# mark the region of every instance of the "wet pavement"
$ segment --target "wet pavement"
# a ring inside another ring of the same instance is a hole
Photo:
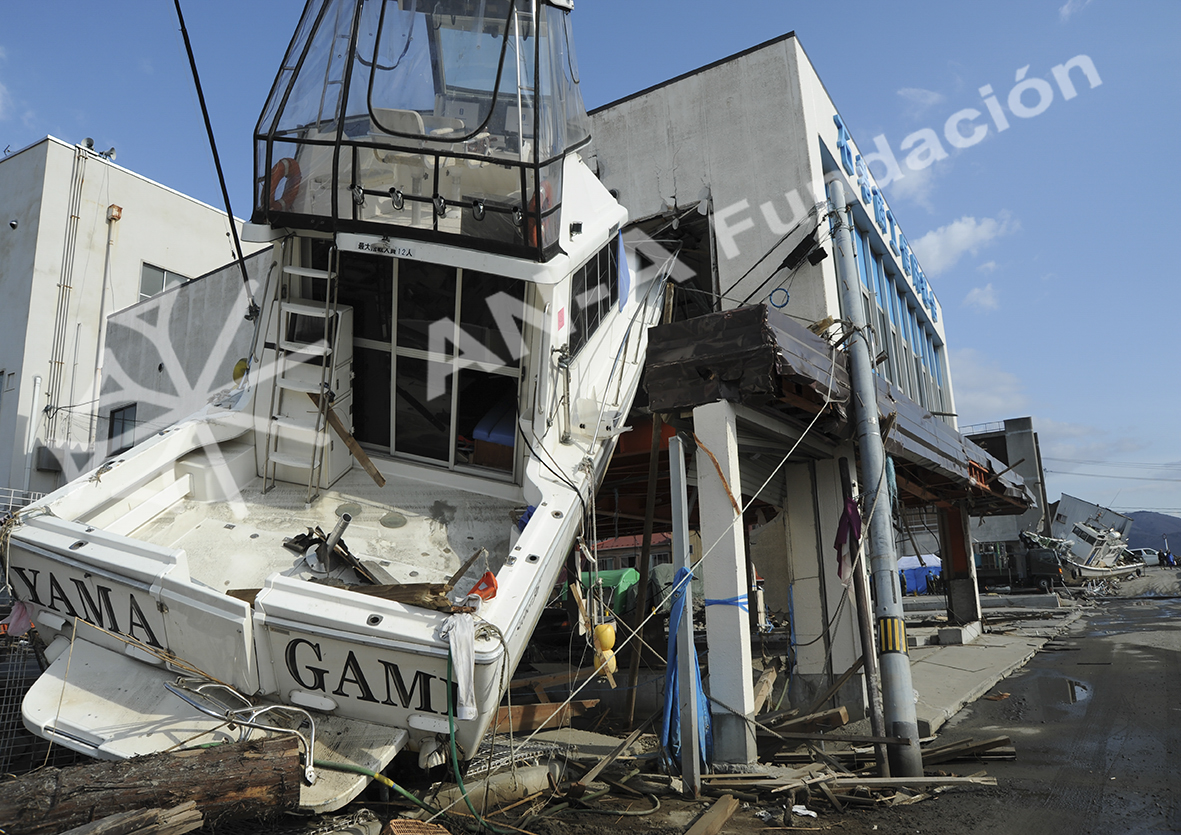
[[[999,779],[997,788],[949,792],[933,800],[902,810],[880,810],[857,821],[845,821],[844,831],[902,831],[928,833],[994,833],[1028,832],[1043,835],[1098,833],[1181,833],[1181,799],[1176,776],[1181,765],[1181,599],[1118,599],[1099,602],[1086,615],[1045,646],[1023,670],[997,684],[988,694],[1000,700],[978,700],[949,721],[941,731],[941,742],[1003,734],[1010,736],[1017,751],[1016,762],[988,762],[986,771]]]

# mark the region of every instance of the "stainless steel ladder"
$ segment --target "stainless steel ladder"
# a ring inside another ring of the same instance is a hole
[[[278,466],[308,470],[306,502],[310,503],[318,496],[326,451],[329,445],[327,414],[331,401],[331,387],[340,331],[337,297],[339,257],[337,249],[333,246],[328,253],[328,270],[286,264],[282,269],[284,278],[275,301],[275,367],[272,380],[263,475],[264,492],[274,487]],[[303,278],[324,282],[322,303],[292,297],[291,286]],[[323,319],[323,327],[317,338],[309,339],[306,331],[296,326],[296,317]],[[302,445],[310,442],[310,451],[286,451],[279,448],[284,439]],[[318,373],[295,373],[299,369],[318,368]],[[315,415],[312,424],[296,415]],[[318,407],[312,402],[311,393],[319,395]]]

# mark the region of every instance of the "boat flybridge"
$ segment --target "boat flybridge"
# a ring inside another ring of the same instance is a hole
[[[143,441],[19,513],[8,525],[7,578],[48,644],[49,667],[23,701],[24,724],[46,739],[97,757],[113,759],[279,731],[299,734],[304,758],[303,807],[317,812],[340,808],[363,788],[368,778],[319,767],[318,762],[381,771],[402,748],[418,751],[424,765],[445,756],[452,737],[469,757],[485,733],[581,526],[636,389],[658,291],[635,280],[619,234],[627,215],[577,154],[590,139],[570,31],[570,0],[309,0],[257,125],[254,215],[245,235],[274,242],[274,263],[259,295],[252,355],[241,381],[199,413]]]

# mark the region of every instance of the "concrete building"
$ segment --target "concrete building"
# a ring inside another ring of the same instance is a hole
[[[1089,534],[1075,526],[1081,524],[1098,531],[1113,530],[1121,534],[1126,541],[1134,521],[1129,517],[1107,508],[1067,494],[1062,494],[1059,500],[1049,507],[1049,521],[1050,536],[1061,539],[1069,539],[1079,541],[1080,550],[1075,552],[1082,556],[1093,543],[1086,540]]]
[[[129,411],[114,424],[98,417],[96,400],[107,316],[231,261],[234,256],[225,213],[114,164],[114,149],[101,154],[86,146],[47,137],[0,160],[0,199],[4,220],[0,230],[0,287],[5,303],[0,315],[0,487],[18,500],[25,491],[46,492],[62,484],[92,461],[106,456],[136,419]]]
[[[843,277],[855,282],[869,329],[880,420],[898,498],[897,518],[921,509],[937,536],[949,585],[949,613],[954,623],[974,624],[980,617],[967,525],[970,514],[1024,513],[1032,502],[1017,476],[955,430],[954,398],[941,305],[895,214],[875,182],[874,171],[898,168],[893,156],[861,151],[795,35],[788,34],[593,111],[593,158],[600,177],[627,207],[634,224],[630,237],[637,270],[674,267],[673,323],[655,328],[650,335],[646,387],[650,408],[700,444],[688,477],[701,491],[690,524],[701,529],[707,598],[729,598],[734,592],[710,585],[714,563],[739,565],[738,592],[749,579],[752,561],[764,578],[767,609],[791,618],[797,667],[793,672],[793,702],[804,705],[863,656],[852,593],[838,575],[838,542],[848,496],[862,496],[874,485],[858,483],[845,346],[850,335],[840,296]],[[624,450],[615,457],[621,479],[607,482],[596,500],[600,514],[636,520],[644,508],[635,476],[645,469]],[[829,183],[843,183],[857,276],[843,276],[830,225]],[[711,654],[711,681],[725,680],[723,701],[735,707],[747,704],[742,681],[727,664],[744,650],[737,639],[722,655]],[[868,702],[859,675],[834,700],[855,710]],[[897,578],[875,578],[874,594],[897,595]],[[656,501],[658,531],[668,507]],[[741,744],[726,755],[742,758]],[[741,501],[742,522],[732,521]]]
[[[965,427],[961,430],[965,436],[1022,477],[1026,486],[1038,502],[1023,514],[973,518],[970,526],[977,567],[989,571],[1000,571],[1008,565],[1010,556],[1025,554],[1026,548],[1018,536],[1025,531],[1046,535],[1050,533],[1046,511],[1048,504],[1038,436],[1031,417],[1021,417],[988,424]]]

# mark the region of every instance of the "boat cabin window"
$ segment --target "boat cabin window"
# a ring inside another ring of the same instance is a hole
[[[606,319],[611,307],[619,302],[619,271],[617,243],[613,238],[573,275],[571,284],[570,315],[571,333],[569,349],[572,356],[576,355],[596,331],[600,323]]]
[[[495,470],[508,475],[514,472],[521,378],[522,336],[526,283],[478,271],[364,254],[341,254],[337,303],[353,307],[354,319],[352,402],[355,439],[371,450],[457,469]]]

